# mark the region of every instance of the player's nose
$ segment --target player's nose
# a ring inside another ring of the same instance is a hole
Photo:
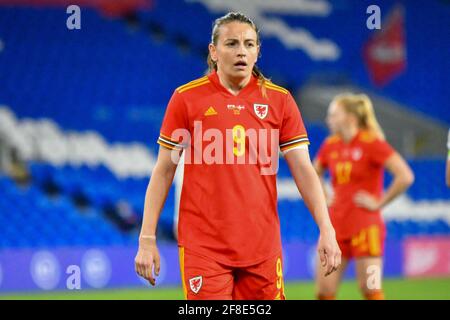
[[[245,57],[246,55],[246,48],[244,44],[240,44],[237,51],[237,56],[240,57]]]

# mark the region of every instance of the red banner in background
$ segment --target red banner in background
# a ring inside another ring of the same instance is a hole
[[[151,8],[153,0],[75,0],[77,1],[71,0],[0,0],[0,5],[17,6],[47,7],[56,7],[67,6],[75,4],[81,7],[88,7],[97,9],[108,16],[121,16],[140,9],[147,9]]]
[[[422,238],[418,237],[416,238],[410,238],[406,239],[403,245],[404,256],[403,273],[406,276],[414,277],[423,276],[450,276],[450,237],[430,237]]]
[[[404,26],[404,8],[400,5],[393,8],[389,15],[381,25],[381,29],[375,32],[369,39],[364,46],[363,51],[363,55],[371,78],[375,85],[379,86],[383,86],[403,72],[406,66],[406,46]]]

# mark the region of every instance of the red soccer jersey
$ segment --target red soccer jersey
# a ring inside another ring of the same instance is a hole
[[[330,216],[338,239],[349,239],[362,229],[372,225],[378,225],[384,234],[385,228],[380,211],[373,212],[363,208],[357,207],[354,201],[355,194],[359,191],[365,191],[379,198],[382,196],[384,171],[384,163],[394,152],[393,148],[386,142],[375,137],[372,133],[365,131],[359,131],[357,135],[347,144],[339,136],[331,136],[323,143],[317,155],[317,159],[322,167],[329,170],[334,193],[334,200],[330,207]]]
[[[222,86],[215,71],[209,75],[193,81],[176,89],[168,105],[158,141],[160,145],[170,149],[184,148],[185,157],[184,174],[180,203],[178,236],[180,245],[191,251],[231,266],[245,266],[261,262],[279,252],[281,248],[280,230],[277,205],[276,173],[262,174],[265,169],[278,165],[279,148],[283,152],[309,143],[299,110],[291,94],[285,89],[270,82],[264,85],[267,96],[263,96],[257,78],[253,76],[248,84],[235,96]],[[259,155],[266,153],[270,161],[265,158],[254,161],[255,149]],[[190,134],[190,140],[179,136],[177,128]]]

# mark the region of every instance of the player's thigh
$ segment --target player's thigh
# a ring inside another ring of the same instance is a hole
[[[320,259],[321,258],[317,257],[316,264],[315,278],[316,282],[316,291],[318,295],[334,296],[338,289],[340,283],[346,270],[348,263],[348,259],[343,256],[340,267],[335,271],[327,276],[325,276],[326,272],[326,268],[321,265]]]
[[[358,281],[359,286],[362,291],[365,292],[377,291],[382,290],[382,279],[383,261],[383,257],[372,257],[359,257],[355,259],[356,274]]]
[[[227,300],[232,299],[233,283],[233,276],[232,269],[200,255],[190,252],[179,246],[181,275],[185,299],[192,300]]]
[[[362,229],[352,237],[351,246],[351,254],[355,259],[357,279],[360,287],[364,292],[381,289],[382,273],[384,248],[385,234],[383,226],[375,224]]]
[[[285,300],[284,285],[282,252],[268,259],[263,262],[253,266],[237,269],[235,273],[235,281],[233,295],[233,299],[240,300]]]
[[[334,272],[325,277],[326,271],[326,267],[322,266],[319,255],[317,255],[316,260],[316,268],[315,272],[316,288],[317,294],[320,294],[329,296],[333,296],[335,295],[343,276],[347,267],[349,259],[351,258],[350,241],[340,240],[338,244],[342,253],[341,264],[339,268]]]

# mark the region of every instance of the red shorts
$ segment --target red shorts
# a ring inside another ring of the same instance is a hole
[[[376,257],[383,256],[384,252],[384,245],[385,235],[382,229],[377,225],[372,225],[368,227],[360,230],[360,232],[348,239],[339,239],[338,244],[340,248],[342,253],[342,257],[347,259],[363,257]]]
[[[180,265],[185,299],[192,300],[200,300],[204,299],[211,300],[285,300],[282,268],[282,257],[281,253],[258,264],[246,267],[233,267],[221,264],[215,261],[188,251],[183,247],[179,247]]]

